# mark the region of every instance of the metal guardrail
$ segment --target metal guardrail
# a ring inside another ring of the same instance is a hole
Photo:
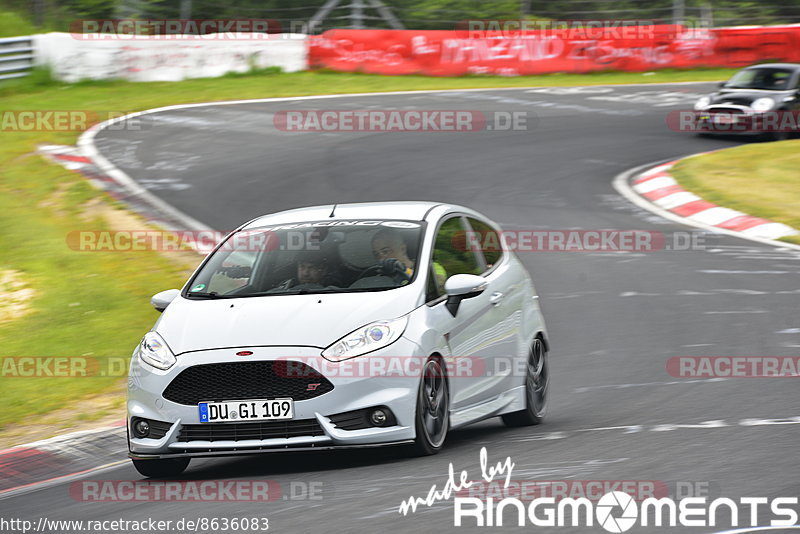
[[[0,80],[23,77],[29,75],[34,65],[33,37],[17,37],[13,38],[0,38]]]

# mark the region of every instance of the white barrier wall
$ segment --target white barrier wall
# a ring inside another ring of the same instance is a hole
[[[213,34],[191,38],[171,39],[148,37],[113,38],[100,39],[66,33],[47,33],[33,36],[36,61],[37,65],[50,65],[56,79],[72,83],[84,79],[106,79],[119,78],[134,81],[178,81],[191,78],[216,77],[229,72],[246,72],[252,68],[279,67],[286,72],[302,71],[308,67],[306,36],[301,34]]]

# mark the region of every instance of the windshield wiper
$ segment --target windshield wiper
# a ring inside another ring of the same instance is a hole
[[[359,292],[381,291],[394,288],[394,286],[389,287],[351,288],[332,288],[310,289],[291,290],[279,291],[271,290],[263,292],[252,293],[240,296],[242,297],[273,296],[299,295],[318,294],[350,293]]]
[[[321,288],[319,289],[311,289],[287,290],[278,292],[273,290],[255,294],[252,296],[271,295],[300,295],[313,294],[336,293],[345,292],[347,288]]]
[[[210,292],[190,292],[186,295],[190,298],[197,297],[205,299],[216,299],[235,298],[239,295],[221,295],[214,291]]]

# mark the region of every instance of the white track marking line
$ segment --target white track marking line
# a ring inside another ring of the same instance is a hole
[[[504,442],[517,442],[540,441],[568,439],[572,434],[580,432],[625,430],[624,434],[655,432],[671,432],[677,430],[710,430],[729,429],[739,427],[747,427],[796,425],[800,424],[800,416],[778,419],[757,419],[751,418],[730,422],[723,420],[714,420],[691,423],[681,423],[641,424],[605,427],[593,427],[581,429],[568,429],[532,435],[527,437],[504,439]]]
[[[709,269],[705,269],[696,271],[696,272],[704,274],[753,274],[757,275],[770,274],[798,274],[791,271],[767,270],[758,270],[754,271],[742,270],[731,270]]]
[[[579,387],[574,390],[577,393],[584,393],[582,392],[604,389],[625,389],[635,387],[669,386],[674,385],[715,382],[719,382],[728,380],[727,378],[717,377],[716,378],[684,380],[680,380],[665,382],[631,383],[602,385],[594,386]]]
[[[314,100],[407,95],[427,95],[501,91],[526,91],[551,88],[553,87],[530,87],[454,89],[381,92],[280,97],[260,99],[236,100],[173,105],[149,109],[114,118],[92,126],[79,137],[77,145],[84,155],[90,158],[95,166],[127,189],[131,195],[141,198],[158,210],[171,215],[188,229],[195,230],[211,230],[208,226],[157,197],[144,188],[126,173],[117,167],[101,154],[95,143],[95,138],[98,133],[112,125],[138,117],[166,111],[233,105],[277,102],[296,103]],[[652,87],[678,85],[706,84],[710,82],[672,82],[674,83],[609,84],[594,86],[566,86],[570,87],[636,87],[641,86]]]
[[[705,315],[716,315],[739,314],[757,314],[770,313],[766,310],[726,310],[724,311],[707,311],[702,313]]]

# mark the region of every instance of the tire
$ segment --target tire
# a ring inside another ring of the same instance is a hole
[[[183,473],[190,462],[190,458],[173,458],[175,459],[132,460],[134,466],[141,475],[151,478],[164,478],[175,477]]]
[[[785,131],[773,131],[769,132],[763,132],[760,137],[762,141],[767,142],[774,142],[786,140],[790,138],[790,133]],[[779,109],[777,113],[785,113],[789,111],[785,109]]]
[[[546,349],[543,340],[536,337],[529,352],[527,366],[527,371],[525,383],[526,397],[526,408],[520,411],[502,415],[503,422],[508,426],[513,427],[537,425],[543,422],[547,407],[547,399],[549,384],[549,366]]]
[[[415,419],[416,436],[414,446],[415,453],[419,456],[428,456],[438,453],[442,448],[448,433],[450,421],[449,406],[449,386],[441,360],[435,357],[430,357],[427,361],[423,370],[418,392]]]

